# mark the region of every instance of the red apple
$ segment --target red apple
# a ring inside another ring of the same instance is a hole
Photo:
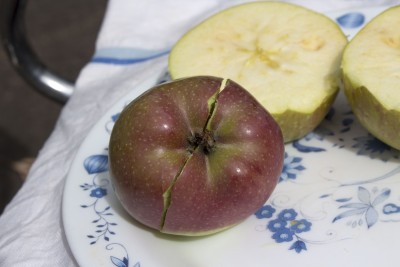
[[[141,223],[165,233],[184,235],[201,235],[210,234],[230,227],[244,220],[265,203],[275,187],[282,169],[284,150],[282,133],[278,125],[268,112],[244,88],[232,81],[209,76],[199,76],[174,81],[154,87],[133,101],[123,110],[112,131],[109,147],[110,171],[115,192],[120,201],[129,214]]]

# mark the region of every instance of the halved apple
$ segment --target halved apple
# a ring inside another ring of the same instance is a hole
[[[342,63],[345,93],[352,108],[354,113],[362,125],[372,134],[385,143],[397,149],[400,149],[400,26],[400,5],[389,9],[381,13],[368,23],[351,41],[345,50]]]
[[[228,78],[234,80],[245,88],[270,112],[281,128],[286,142],[300,138],[314,129],[326,115],[337,93],[340,73],[340,62],[347,39],[339,27],[326,16],[296,5],[279,2],[254,2],[231,7],[207,19],[185,34],[172,49],[169,60],[169,71],[173,79],[201,75],[210,75]]]

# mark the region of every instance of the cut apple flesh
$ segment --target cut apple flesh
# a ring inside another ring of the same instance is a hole
[[[172,79],[200,75],[211,75],[229,78],[246,88],[272,115],[281,127],[286,142],[302,137],[318,125],[325,115],[334,99],[338,90],[339,70],[341,56],[347,40],[340,28],[327,17],[304,8],[290,4],[274,2],[256,2],[236,6],[223,11],[209,18],[195,27],[183,36],[172,49],[169,60],[169,68]]]
[[[344,52],[342,64],[345,92],[353,111],[362,125],[378,138],[389,145],[400,150],[400,33],[400,6],[398,6],[387,10],[376,17],[369,23],[353,38]]]

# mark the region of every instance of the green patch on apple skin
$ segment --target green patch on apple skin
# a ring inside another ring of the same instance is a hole
[[[400,116],[400,110],[388,109],[371,93],[369,89],[364,86],[354,86],[346,75],[344,75],[345,93],[355,115],[361,124],[373,135],[388,145],[394,147],[392,148],[400,149],[400,140],[399,136],[400,130],[400,124],[399,120]]]
[[[281,127],[285,142],[289,142],[303,137],[308,133],[315,129],[321,122],[329,111],[330,108],[335,100],[339,90],[334,91],[334,92],[323,99],[320,104],[319,107],[312,112],[308,113],[299,112],[294,110],[287,110],[283,113],[277,114],[273,114],[274,118]]]

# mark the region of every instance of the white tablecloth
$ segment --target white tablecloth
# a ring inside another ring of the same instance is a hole
[[[152,75],[161,73],[167,64],[168,51],[177,39],[189,28],[209,15],[227,7],[245,1],[211,0],[188,1],[181,0],[110,0],[97,42],[96,51],[91,62],[81,71],[74,94],[64,108],[53,132],[45,144],[33,166],[25,183],[0,218],[0,266],[77,266],[66,242],[62,224],[61,212],[61,202],[65,179],[71,163],[78,148],[90,129],[102,115],[117,100]],[[369,0],[288,0],[320,12],[326,12],[352,8],[382,5],[394,5],[400,1]]]

